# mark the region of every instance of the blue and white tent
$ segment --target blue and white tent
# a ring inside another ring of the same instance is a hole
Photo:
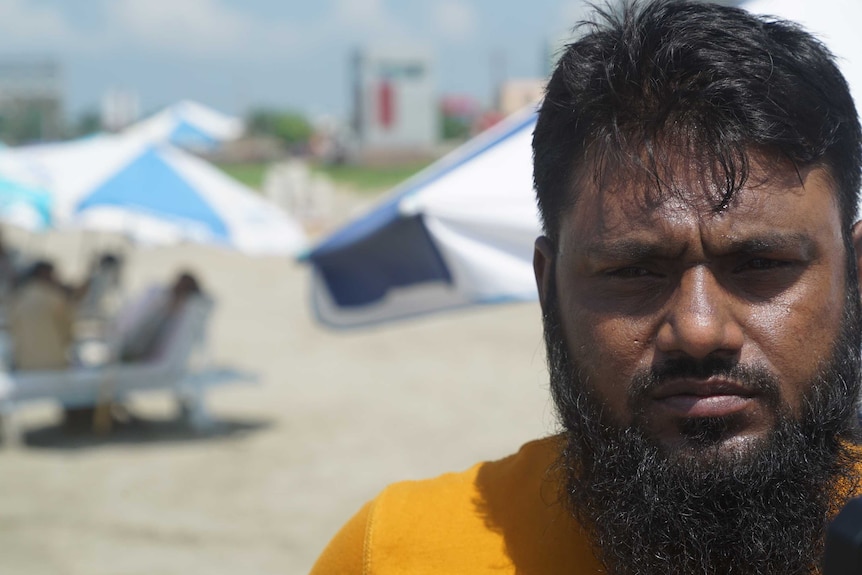
[[[168,143],[181,148],[197,152],[212,152],[224,143],[237,139],[244,133],[244,126],[241,119],[232,117],[193,101],[184,100],[166,108],[150,117],[128,127],[124,134],[144,139],[152,143]]]
[[[41,189],[24,184],[14,179],[0,175],[0,221],[33,232],[43,231],[51,225],[52,219],[51,214],[52,198],[50,194]]]
[[[312,266],[312,303],[319,321],[333,327],[353,327],[468,305],[537,299],[532,269],[533,242],[541,230],[533,191],[531,139],[537,116],[532,108],[503,121],[409,179],[368,214],[342,228],[318,244],[306,257]]]
[[[11,149],[0,152],[0,173],[4,165],[24,165],[34,177],[28,183],[46,189],[53,197],[53,215],[56,226],[122,233],[139,244],[166,245],[187,241],[222,246],[253,255],[276,255],[293,256],[305,247],[305,236],[297,222],[278,207],[203,160],[167,144],[157,145],[139,137],[124,135],[96,137],[70,142]]]
[[[54,196],[42,186],[38,172],[32,164],[13,158],[14,154],[10,153],[13,148],[2,146],[0,150],[0,221],[31,232],[42,232],[54,225]]]

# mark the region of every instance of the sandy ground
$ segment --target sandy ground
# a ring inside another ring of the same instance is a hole
[[[180,266],[196,270],[218,303],[209,333],[215,363],[254,373],[258,383],[219,387],[208,393],[208,404],[218,423],[213,433],[196,435],[177,422],[172,397],[156,394],[138,398],[130,407],[137,420],[106,437],[71,437],[60,432],[56,408],[47,405],[23,409],[16,420],[25,433],[22,446],[0,449],[0,574],[306,574],[328,540],[351,514],[389,482],[466,468],[478,460],[502,457],[530,439],[548,434],[555,427],[547,389],[538,305],[528,304],[485,308],[348,333],[328,331],[315,323],[309,312],[307,270],[286,259],[255,259],[199,246],[129,252],[126,281],[129,293],[153,281],[167,281]],[[66,234],[29,242],[28,248],[57,256],[67,277],[79,273],[86,253],[99,243]]]

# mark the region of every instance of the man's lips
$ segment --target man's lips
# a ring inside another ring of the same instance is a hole
[[[651,398],[664,408],[679,416],[690,418],[715,417],[724,417],[742,410],[751,405],[756,401],[757,394],[742,384],[730,380],[715,378],[705,380],[683,379],[671,381],[660,385],[650,394]]]

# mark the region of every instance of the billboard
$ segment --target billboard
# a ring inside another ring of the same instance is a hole
[[[432,59],[428,53],[421,50],[399,47],[387,49],[380,48],[359,50],[355,59],[355,128],[362,148],[388,149],[397,150],[407,148],[428,148],[437,144],[439,128],[433,73]]]

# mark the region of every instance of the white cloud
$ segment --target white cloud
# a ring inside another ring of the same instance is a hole
[[[460,41],[468,40],[472,34],[476,31],[478,19],[474,7],[459,0],[440,0],[432,4],[433,10],[432,15],[433,21],[439,32],[443,37],[449,40]]]
[[[177,53],[199,57],[232,57],[240,59],[244,56],[292,49],[300,42],[299,33],[284,22],[262,20],[253,18],[247,14],[228,7],[217,0],[110,0],[106,5],[106,14],[109,25],[113,28],[112,43],[131,43],[152,51]]]
[[[26,51],[43,53],[57,52],[73,57],[120,56],[131,52],[184,59],[219,59],[227,61],[263,60],[300,58],[316,49],[343,44],[416,42],[417,36],[387,11],[383,0],[336,0],[326,15],[315,21],[300,23],[286,19],[267,19],[224,0],[93,0],[98,8],[98,26],[73,21],[55,4],[37,4],[29,0],[0,0],[0,52]],[[450,9],[449,25],[463,28],[471,17],[462,14],[458,25],[457,8]]]
[[[172,51],[176,50],[195,55],[216,54],[236,48],[242,36],[248,32],[249,23],[237,13],[233,13],[213,0],[149,0],[142,2],[138,0],[114,0],[106,4],[106,18],[110,28],[109,34],[115,42],[121,37],[128,43],[153,49]]]
[[[118,54],[132,50],[177,57],[230,58],[242,59],[246,57],[294,49],[301,41],[300,34],[286,22],[260,20],[228,7],[217,0],[103,0],[99,5],[102,10],[99,27],[75,27],[56,6],[36,6],[26,0],[0,0],[0,51],[21,50],[44,52],[52,51],[84,56]]]
[[[386,21],[387,17],[382,0],[338,0],[335,5],[334,12],[336,19],[345,24],[361,26],[376,25]]]
[[[337,0],[333,9],[325,20],[319,22],[314,31],[313,37],[309,37],[309,42],[324,42],[339,37],[348,38],[355,42],[371,41],[377,43],[409,42],[415,39],[408,29],[388,12],[382,0]]]

